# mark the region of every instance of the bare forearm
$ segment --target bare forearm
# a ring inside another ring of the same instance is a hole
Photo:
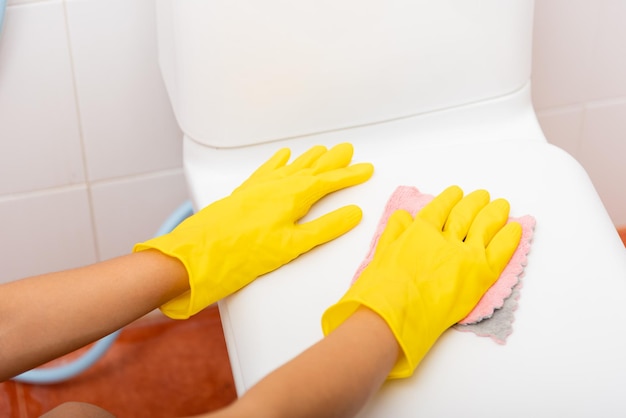
[[[81,347],[118,329],[137,319],[174,297],[186,291],[188,284],[185,268],[178,261],[155,251],[145,251],[121,257],[101,263],[62,272],[47,274],[13,282],[0,286],[0,381]]]
[[[299,356],[266,377],[229,408],[216,414],[214,418],[234,416],[250,416],[261,415],[265,417],[349,417],[355,415],[381,386],[398,358],[399,349],[396,340],[385,322],[375,313],[366,309],[360,309],[335,331]]]

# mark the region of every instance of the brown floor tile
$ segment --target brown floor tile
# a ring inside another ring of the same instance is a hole
[[[626,226],[618,228],[618,232],[622,241],[626,247]]]
[[[22,414],[21,406],[19,401],[20,397],[18,384],[11,382],[0,383],[0,416],[10,418],[20,418]]]
[[[163,318],[144,319],[126,328],[105,356],[89,370],[74,379],[60,384],[45,386],[5,384],[0,385],[0,412],[5,408],[2,402],[8,405],[10,417],[20,417],[15,409],[21,407],[26,413],[25,417],[36,417],[66,401],[80,401],[95,404],[115,414],[118,418],[149,417],[153,418],[192,415],[217,409],[233,401],[236,395],[218,311],[214,306],[186,321],[175,321]],[[23,388],[23,398],[20,406],[16,404],[16,394],[10,391]]]

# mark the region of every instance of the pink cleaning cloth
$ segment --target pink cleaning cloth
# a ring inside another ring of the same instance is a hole
[[[503,345],[512,331],[512,324],[521,286],[521,280],[527,261],[527,255],[530,249],[535,224],[535,220],[532,216],[526,215],[518,218],[510,218],[510,221],[516,221],[520,223],[523,231],[520,243],[506,267],[496,282],[485,294],[473,310],[454,327],[461,331],[470,331],[480,336],[486,336]],[[413,216],[433,199],[432,195],[423,194],[417,188],[408,186],[399,186],[388,200],[383,214],[371,242],[370,248],[366,257],[357,270],[353,278],[352,283],[356,281],[373,257],[378,241],[384,230],[389,217],[395,210],[402,209],[407,211]]]

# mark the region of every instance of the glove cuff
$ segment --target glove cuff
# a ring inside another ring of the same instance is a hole
[[[165,315],[173,319],[187,319],[218,300],[211,292],[200,292],[199,289],[204,287],[200,284],[201,277],[206,277],[209,273],[203,269],[198,273],[198,266],[191,267],[188,262],[189,257],[184,254],[193,249],[183,245],[176,245],[176,240],[165,235],[141,243],[137,243],[133,248],[133,252],[137,252],[152,249],[159,251],[168,256],[178,259],[184,266],[188,274],[190,290],[162,305],[160,309]]]
[[[400,312],[399,308],[390,304],[384,297],[374,294],[363,295],[352,290],[353,286],[340,301],[327,309],[322,316],[322,329],[325,336],[329,334],[338,327],[361,306],[366,307],[379,315],[389,326],[401,349],[401,353],[396,363],[389,374],[387,379],[405,378],[411,376],[415,369],[434,341],[430,342],[430,338],[418,332],[415,323],[416,317],[408,312]]]

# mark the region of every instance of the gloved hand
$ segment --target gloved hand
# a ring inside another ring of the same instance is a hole
[[[316,246],[331,240],[347,232],[360,222],[362,213],[359,207],[352,205],[341,208],[305,223],[297,223],[319,199],[330,193],[368,180],[373,172],[373,165],[366,163],[349,165],[353,154],[352,145],[345,143],[328,150],[322,146],[314,146],[289,165],[290,149],[280,150],[257,170],[229,196],[211,204],[184,221],[170,233],[135,245],[134,252],[153,248],[179,260],[184,264],[189,276],[190,291],[172,300],[160,308],[170,318],[185,319],[220,299],[233,293],[260,276],[283,265]]]
[[[377,245],[373,259],[353,285],[340,300],[322,315],[323,334],[328,335],[361,306],[365,306],[379,314],[389,325],[401,348],[402,352],[388,378],[398,378],[410,376],[418,364],[442,333],[469,313],[488,289],[497,279],[513,254],[520,240],[522,229],[518,223],[508,223],[509,205],[505,199],[490,200],[489,193],[481,189],[464,197],[461,188],[453,186],[444,191],[420,211],[413,219],[407,211],[399,210],[393,213]]]

